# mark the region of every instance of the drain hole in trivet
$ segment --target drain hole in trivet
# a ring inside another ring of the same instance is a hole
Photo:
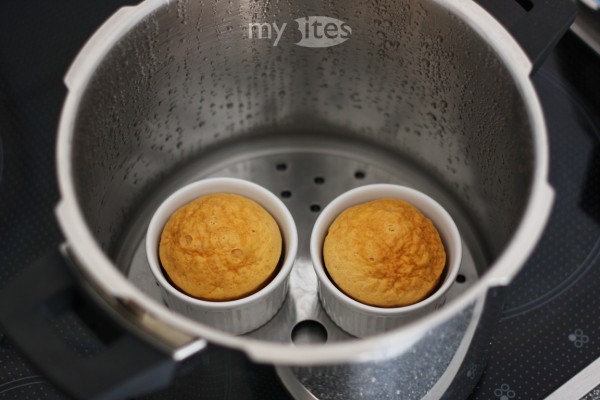
[[[284,198],[290,198],[292,196],[292,192],[288,190],[285,190],[281,192],[281,197]]]
[[[312,320],[306,320],[300,322],[295,325],[292,331],[292,340],[294,344],[312,344],[325,343],[328,337],[327,330],[320,322]]]
[[[280,171],[284,171],[287,170],[287,164],[285,163],[278,163],[276,166],[276,170]]]
[[[466,281],[466,277],[464,275],[460,274],[458,276],[457,274],[456,281],[458,283],[464,283]]]
[[[366,175],[364,171],[358,170],[357,170],[354,175],[355,178],[361,180],[359,179],[364,179]]]
[[[321,206],[318,204],[313,204],[310,206],[310,210],[313,212],[319,212],[321,210]]]
[[[324,184],[325,182],[325,178],[320,176],[314,178],[314,183],[317,184]]]

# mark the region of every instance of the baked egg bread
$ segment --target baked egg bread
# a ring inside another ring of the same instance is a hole
[[[265,209],[254,201],[241,195],[222,193],[216,193],[200,197],[176,210],[169,218],[162,232],[159,247],[159,256],[163,269],[173,285],[183,292],[198,299],[213,301],[228,301],[243,298],[259,290],[268,284],[276,273],[282,253],[282,237],[277,222]]]
[[[350,207],[342,212],[331,225],[324,241],[323,254],[326,271],[336,286],[347,295],[356,300],[365,304],[378,307],[399,307],[414,304],[426,298],[436,290],[444,271],[446,262],[446,254],[441,238],[433,223],[420,212],[417,208],[405,201],[393,198],[383,198]]]

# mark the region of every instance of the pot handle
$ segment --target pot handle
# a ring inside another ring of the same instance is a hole
[[[573,0],[508,0],[504,1],[494,0],[474,0],[497,19],[513,36],[527,55],[532,64],[532,74],[538,69],[559,40],[569,28],[575,18],[577,10]]]
[[[59,249],[54,249],[25,270],[0,292],[0,329],[17,348],[24,350],[31,363],[61,389],[75,398],[89,400],[119,399],[142,394],[167,386],[175,373],[175,362],[171,356],[129,332],[125,326],[114,319],[107,309],[84,296]],[[102,343],[93,354],[80,355],[60,337],[53,325],[62,316],[75,317],[89,327]]]

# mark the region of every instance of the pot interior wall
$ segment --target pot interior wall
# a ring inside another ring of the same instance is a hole
[[[477,267],[483,271],[502,251],[518,225],[529,195],[535,159],[532,147],[532,133],[525,106],[509,72],[488,45],[465,24],[432,1],[246,2],[227,2],[172,1],[142,20],[107,53],[88,84],[77,112],[73,141],[72,171],[80,205],[89,226],[106,252],[113,257],[128,224],[145,201],[182,168],[229,146],[269,136],[285,143],[286,137],[321,137],[342,144],[351,141],[379,150],[417,166],[448,191],[472,219],[479,242],[486,251],[487,262]],[[330,16],[346,22],[353,32],[348,41],[330,48],[306,48],[295,45],[299,38],[294,19],[314,15]],[[287,23],[286,32],[275,47],[273,38],[249,38],[248,25],[252,22]]]

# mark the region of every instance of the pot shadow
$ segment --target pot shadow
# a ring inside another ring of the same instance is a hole
[[[228,399],[245,400],[274,398],[284,400],[291,398],[286,390],[282,385],[272,366],[252,363],[242,352],[209,344],[204,350],[181,363],[178,368],[178,373],[169,388],[154,393],[140,398],[146,400],[160,400],[185,399],[203,400]]]
[[[600,71],[600,56],[571,32],[563,39],[564,45],[557,47],[558,58],[557,67],[576,90],[576,94],[582,98],[586,105],[581,105],[583,113],[579,113],[579,118],[588,120],[580,122],[582,126],[593,125],[596,129],[591,128],[587,131],[595,139],[588,165],[580,196],[580,206],[596,223],[600,224],[600,138],[598,134],[600,123],[600,79],[598,79],[598,71]]]

